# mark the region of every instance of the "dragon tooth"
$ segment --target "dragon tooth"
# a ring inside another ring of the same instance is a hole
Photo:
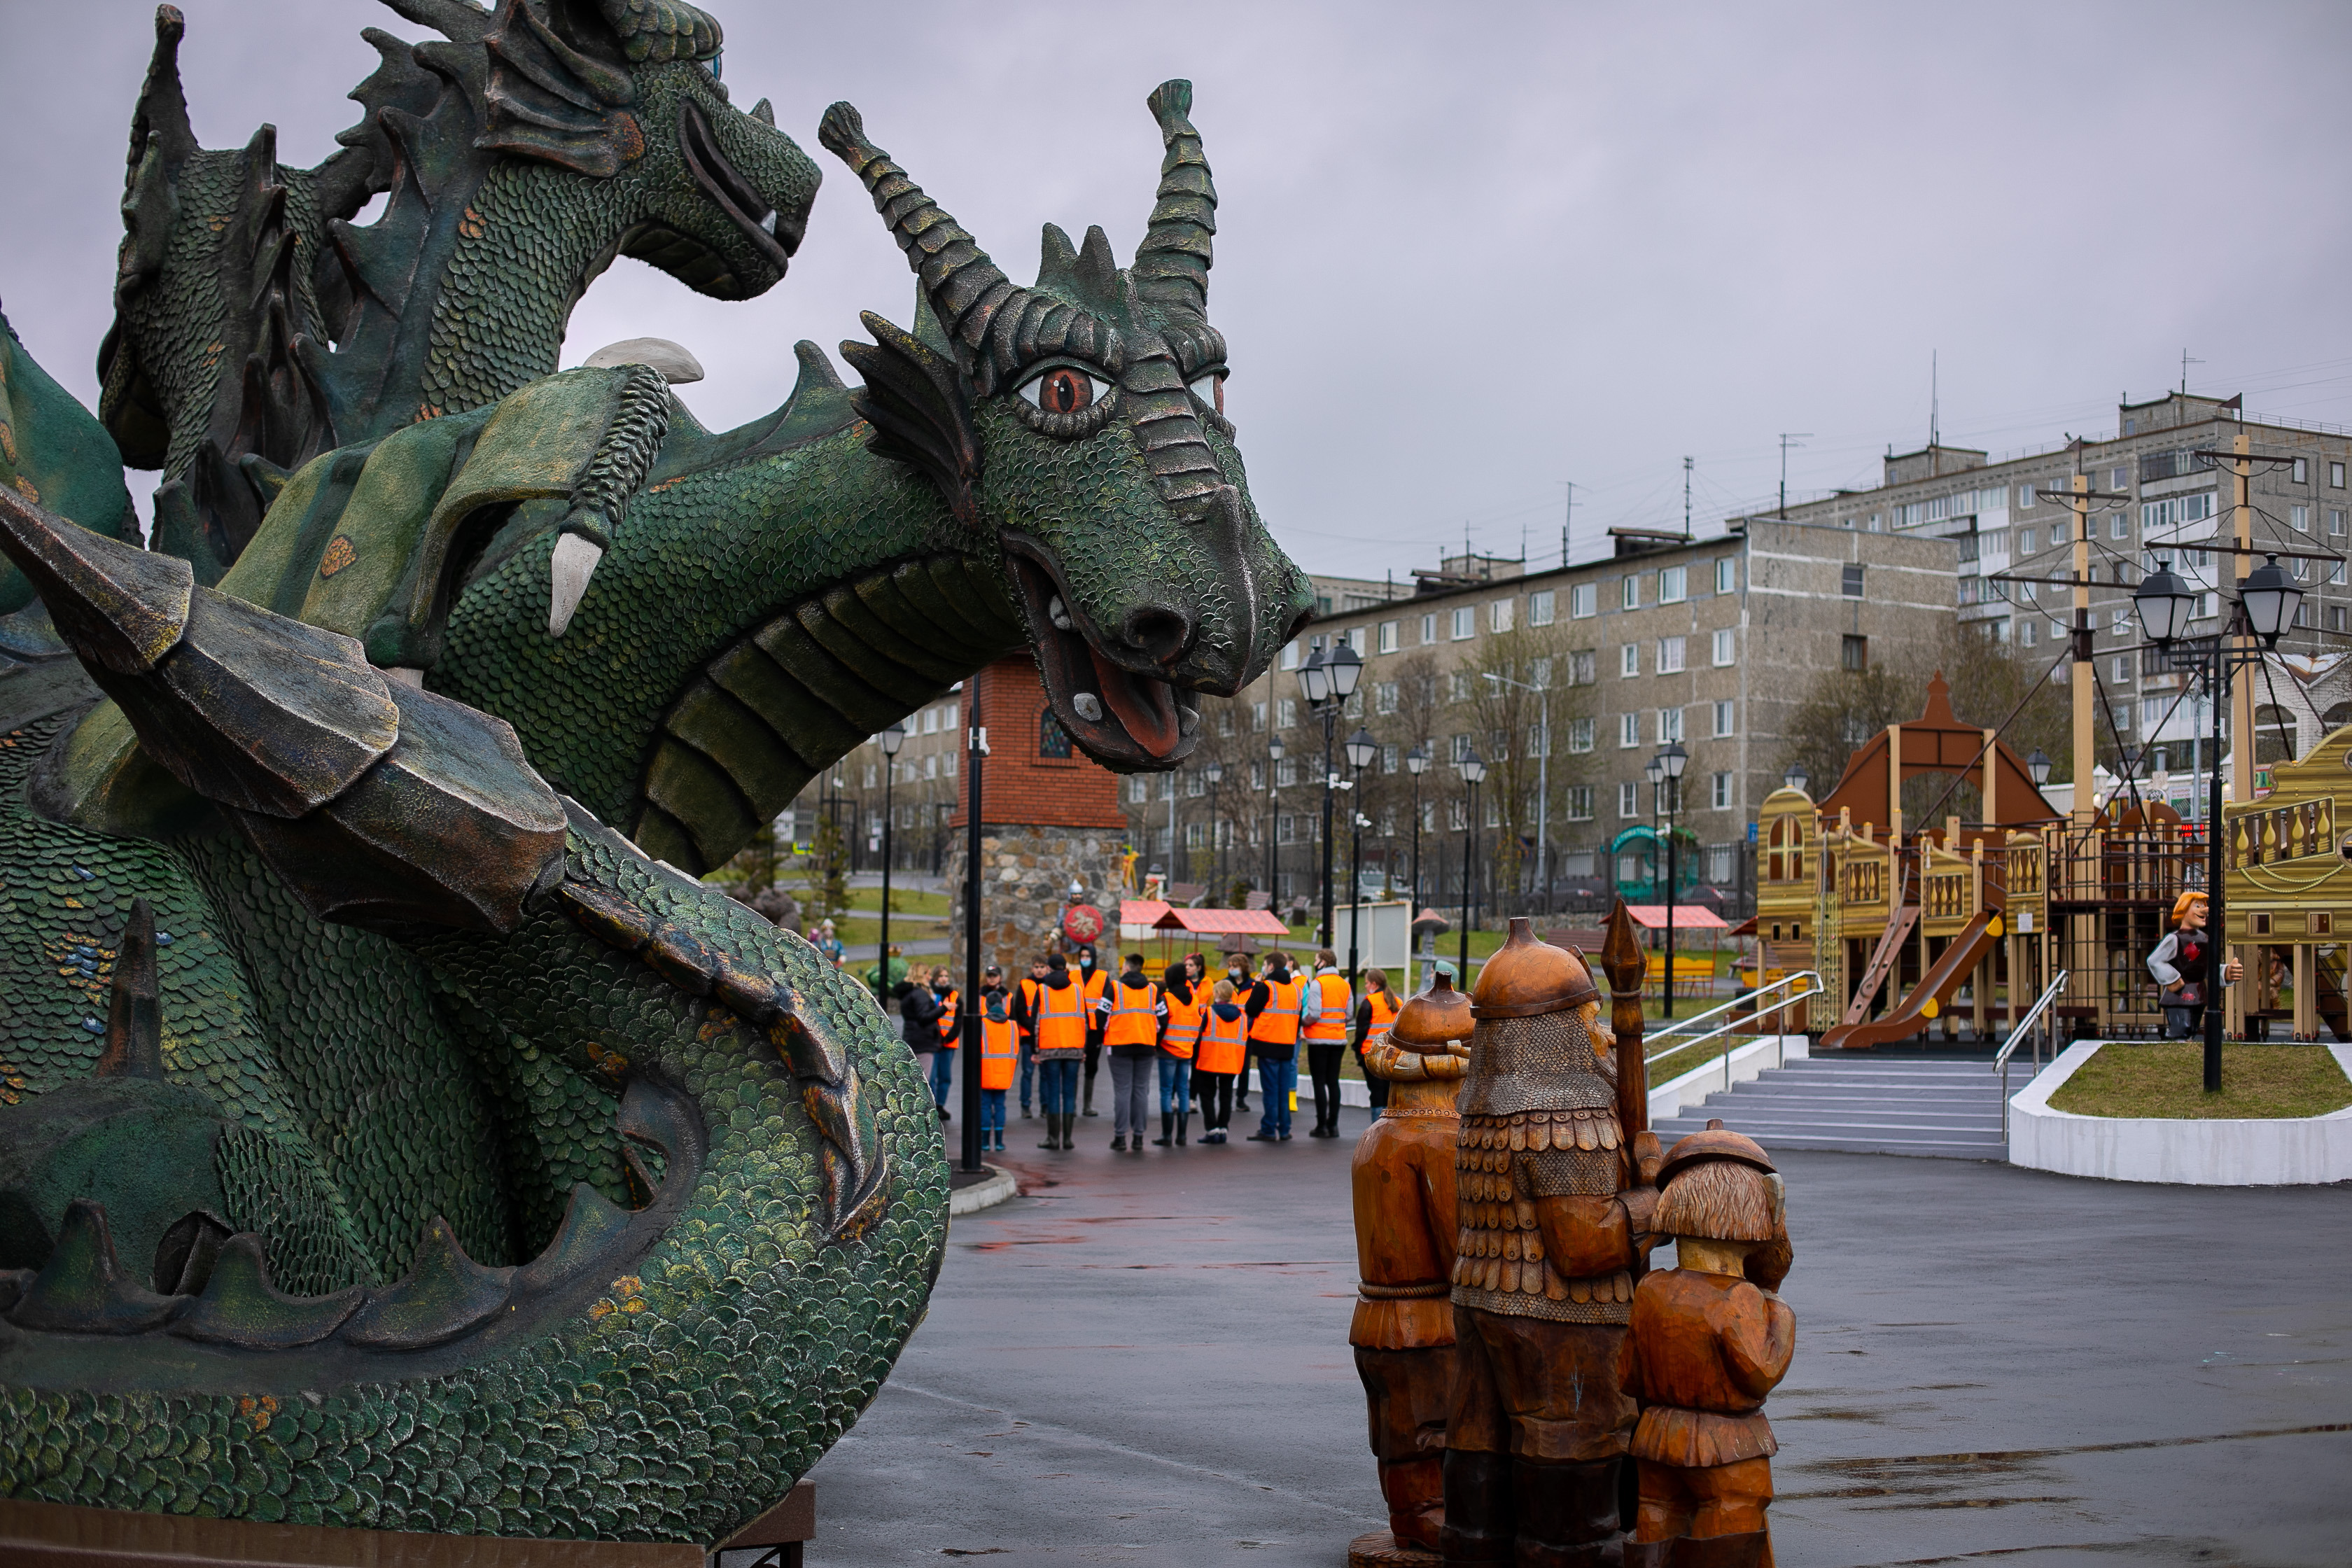
[[[341,1338],[346,1343],[371,1348],[402,1350],[428,1348],[456,1338],[496,1313],[508,1301],[514,1268],[478,1266],[466,1254],[446,1220],[437,1215],[428,1223],[407,1275],[388,1288],[369,1293],[369,1299],[342,1327]]]
[[[359,1285],[320,1298],[296,1298],[277,1290],[271,1282],[260,1238],[250,1232],[233,1236],[221,1247],[201,1297],[170,1326],[169,1332],[187,1339],[254,1350],[289,1349],[323,1340],[349,1320],[368,1295]]]
[[[121,1268],[103,1205],[88,1198],[75,1198],[68,1203],[49,1258],[9,1312],[9,1321],[19,1328],[82,1333],[134,1334],[157,1327],[187,1304],[187,1298],[160,1296],[141,1286]]]
[[[1097,696],[1091,692],[1078,692],[1072,699],[1072,707],[1080,718],[1091,723],[1099,723],[1105,715],[1103,706]]]
[[[1075,625],[1061,596],[1055,595],[1050,599],[1047,610],[1049,621],[1056,627],[1063,630],[1075,630]]]
[[[766,233],[772,237],[775,234],[778,216],[774,209],[770,209],[760,220],[759,226]]]
[[[583,1182],[575,1184],[557,1232],[539,1256],[521,1268],[515,1276],[514,1288],[518,1294],[551,1287],[591,1266],[594,1259],[621,1237],[627,1226],[627,1212]]]
[[[1200,721],[1200,715],[1198,711],[1191,708],[1179,704],[1177,708],[1180,732],[1185,735],[1192,734],[1197,729]]]
[[[551,604],[548,632],[551,639],[562,637],[588,587],[604,550],[581,534],[566,532],[556,542],[551,562]]]

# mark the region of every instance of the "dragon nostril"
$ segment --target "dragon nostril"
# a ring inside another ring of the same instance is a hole
[[[1129,613],[1120,628],[1124,640],[1162,665],[1173,661],[1190,643],[1193,628],[1192,618],[1164,605],[1144,605]]]

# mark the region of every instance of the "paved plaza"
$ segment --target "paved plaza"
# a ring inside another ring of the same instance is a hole
[[[1780,1441],[1772,1517],[1781,1568],[1991,1562],[2030,1568],[2074,1563],[2345,1564],[2352,1554],[2352,1196],[2343,1189],[2215,1190],[2095,1183],[1958,1160],[1793,1152],[1782,1156],[1797,1260],[1785,1293],[1799,1316],[1798,1355],[1769,1408]],[[820,1529],[807,1560],[821,1568],[988,1557],[999,1563],[1341,1564],[1349,1538],[1383,1524],[1346,1333],[1356,1283],[1346,1174],[1364,1112],[1349,1110],[1345,1140],[1110,1154],[1108,1117],[1083,1121],[1079,1151],[1037,1152],[1042,1122],[1013,1122],[1007,1157],[1027,1195],[956,1222],[929,1313],[869,1415],[816,1467]]]

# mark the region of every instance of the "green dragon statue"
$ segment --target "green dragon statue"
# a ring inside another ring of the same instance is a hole
[[[801,238],[819,174],[761,101],[748,114],[729,105],[716,21],[677,0],[500,0],[488,10],[464,0],[385,0],[400,15],[445,37],[419,45],[366,28],[382,64],[352,94],[364,111],[334,154],[311,170],[280,165],[269,125],[236,152],[198,147],[176,68],[184,20],[169,5],[157,11],[155,54],[132,121],[113,327],[100,353],[100,416],[130,466],[163,470],[156,504],[157,546],[188,557],[209,584],[243,551],[286,472],[334,447],[374,440],[413,421],[480,407],[554,370],[569,313],[590,283],[619,254],[643,258],[713,298],[751,299],[780,280]],[[379,197],[381,215],[354,222]]]
[[[925,1088],[868,999],[801,943],[693,881],[860,738],[1024,642],[1078,744],[1115,769],[1171,767],[1192,745],[1185,690],[1237,691],[1312,608],[1305,580],[1264,531],[1223,408],[1225,347],[1205,315],[1214,198],[1182,81],[1150,95],[1166,152],[1150,230],[1130,268],[1049,227],[1037,282],[1020,288],[835,104],[820,136],[862,179],[919,280],[913,331],[868,314],[851,391],[810,344],[791,401],[735,432],[704,431],[646,365],[550,375],[483,404],[322,451],[289,478],[217,588],[175,555],[136,550],[0,489],[0,549],[36,589],[79,670],[29,659],[0,675],[0,1496],[218,1517],[513,1536],[716,1542],[779,1497],[867,1404],[921,1312],[943,1244],[946,1173]],[[622,17],[689,18],[676,0],[614,0]]]

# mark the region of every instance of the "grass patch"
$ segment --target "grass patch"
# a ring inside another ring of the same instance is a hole
[[[945,893],[919,891],[894,885],[890,894],[892,912],[944,916],[949,912],[950,900]],[[850,905],[853,910],[879,913],[881,890],[876,887],[853,889],[850,895]]]
[[[2052,1108],[2074,1114],[2125,1118],[2188,1119],[2260,1119],[2315,1117],[2352,1105],[2352,1085],[2325,1047],[2305,1044],[2224,1044],[2221,1092],[2209,1096],[2202,1089],[2202,1044],[2191,1041],[2106,1044],[2050,1098]]]

